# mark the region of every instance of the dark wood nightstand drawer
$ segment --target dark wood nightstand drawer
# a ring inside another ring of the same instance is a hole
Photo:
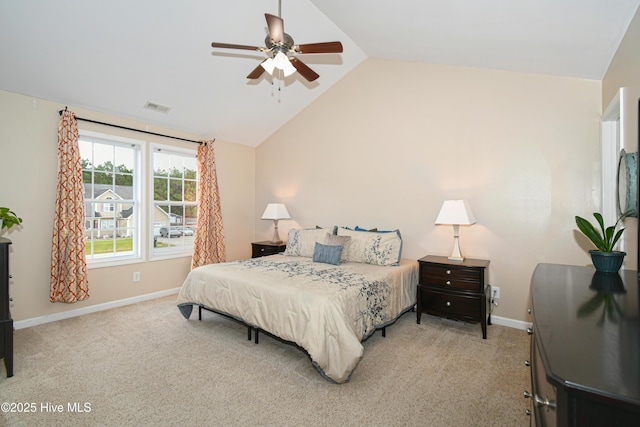
[[[482,277],[483,271],[478,269],[443,266],[430,264],[422,264],[420,270],[420,283],[425,285],[438,286],[463,290],[469,290],[478,292],[482,292]]]
[[[478,297],[461,294],[461,295],[440,292],[423,288],[420,293],[422,310],[427,313],[465,320],[476,320],[480,319],[482,306],[481,301]]]
[[[283,252],[286,248],[286,242],[274,243],[267,241],[262,242],[256,242],[252,243],[252,258],[255,258],[270,255],[277,254]]]

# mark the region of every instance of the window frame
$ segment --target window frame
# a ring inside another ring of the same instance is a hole
[[[146,245],[143,244],[144,234],[142,218],[146,218],[146,208],[141,196],[145,193],[145,181],[142,177],[146,176],[145,169],[146,165],[145,154],[146,141],[83,129],[79,129],[79,138],[96,143],[124,147],[130,147],[134,148],[133,197],[134,211],[138,213],[133,222],[133,228],[134,236],[133,240],[132,253],[94,258],[86,257],[87,269],[110,267],[144,262],[146,257]],[[114,210],[118,200],[112,198],[107,202],[99,202],[91,198],[95,203],[104,203],[113,205]],[[85,225],[92,217],[88,218],[85,211]],[[87,202],[85,197],[84,205],[86,209]]]
[[[148,219],[147,228],[148,236],[149,260],[151,261],[180,258],[188,257],[192,257],[194,250],[193,245],[187,248],[183,247],[180,249],[157,252],[154,244],[155,240],[154,228],[156,227],[154,216],[156,205],[165,204],[172,204],[172,201],[158,201],[154,200],[155,172],[154,154],[158,152],[162,152],[176,155],[184,157],[192,157],[196,159],[196,200],[193,202],[185,202],[184,200],[176,204],[195,206],[197,211],[197,188],[199,181],[199,174],[197,168],[197,149],[191,149],[153,142],[149,144],[149,166],[147,171],[148,193]],[[170,223],[168,227],[173,227]],[[184,227],[185,223],[180,226]]]

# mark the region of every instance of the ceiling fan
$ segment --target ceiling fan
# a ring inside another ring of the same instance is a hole
[[[276,68],[282,71],[285,77],[297,72],[310,82],[315,80],[320,76],[295,56],[289,56],[289,53],[296,54],[339,53],[343,52],[343,45],[338,41],[296,45],[292,37],[284,32],[284,22],[281,17],[265,13],[268,30],[268,34],[265,39],[265,47],[243,45],[213,42],[211,47],[218,48],[253,50],[266,53],[270,56],[257,66],[246,78],[251,79],[258,79],[266,70],[271,76]],[[279,0],[279,16],[281,14]]]

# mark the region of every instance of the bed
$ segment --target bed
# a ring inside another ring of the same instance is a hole
[[[399,233],[365,232],[335,228],[333,233],[324,229],[294,230],[289,232],[287,250],[282,254],[198,267],[190,272],[179,292],[177,304],[184,317],[188,319],[194,306],[229,316],[242,322],[257,332],[263,330],[284,340],[293,342],[308,352],[313,364],[326,379],[338,383],[347,382],[363,354],[363,341],[377,330],[384,328],[415,306],[418,277],[418,261],[400,258],[402,242]]]

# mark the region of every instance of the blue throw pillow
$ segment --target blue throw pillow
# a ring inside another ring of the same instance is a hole
[[[370,229],[366,229],[358,226],[356,226],[354,230],[356,231],[371,232],[376,232],[378,231],[377,228]]]
[[[313,261],[335,265],[339,265],[340,263],[343,246],[337,245],[326,245],[316,242],[313,255]]]

